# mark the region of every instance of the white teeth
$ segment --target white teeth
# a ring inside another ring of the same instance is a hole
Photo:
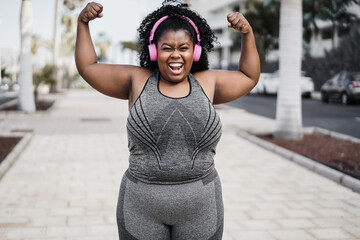
[[[173,64],[169,64],[169,66],[174,67],[180,67],[183,65],[179,63],[171,63]]]

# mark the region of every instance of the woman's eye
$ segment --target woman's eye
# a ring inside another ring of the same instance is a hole
[[[180,48],[180,50],[185,51],[189,49],[188,47],[184,47]]]

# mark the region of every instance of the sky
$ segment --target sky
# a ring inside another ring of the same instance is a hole
[[[143,17],[148,13],[161,6],[162,0],[97,0],[97,2],[101,3],[104,9],[103,11],[104,17],[100,19],[97,19],[90,23],[90,27],[93,38],[100,32],[105,32],[109,38],[118,41],[125,41],[134,40],[136,37],[136,31]],[[22,0],[0,0],[0,48],[20,48],[20,13]],[[32,4],[34,17],[33,30],[33,34],[38,35],[42,40],[51,39],[53,36],[55,9],[55,0],[31,0]]]

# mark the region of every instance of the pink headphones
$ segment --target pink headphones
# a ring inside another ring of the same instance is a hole
[[[150,35],[148,49],[149,47],[150,60],[153,61],[157,61],[157,52],[156,45],[153,43],[151,43],[154,37],[155,32],[159,25],[170,16],[165,16],[161,18],[155,23],[155,24],[152,29]],[[202,49],[200,45],[200,40],[201,42],[200,35],[198,29],[193,21],[189,18],[185,16],[181,16],[184,18],[192,25],[197,35],[197,43],[194,47],[193,60],[195,62],[199,61],[201,55]]]

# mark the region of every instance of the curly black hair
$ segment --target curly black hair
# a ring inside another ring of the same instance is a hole
[[[188,4],[179,2],[176,0],[164,0],[161,7],[154,11],[144,18],[138,30],[139,38],[139,48],[140,52],[139,54],[140,66],[152,70],[159,68],[156,60],[151,62],[148,49],[150,34],[151,30],[157,21],[164,16],[168,16],[170,17],[159,25],[155,33],[154,40],[151,42],[156,44],[161,35],[168,30],[186,30],[190,35],[195,45],[197,43],[196,32],[192,26],[183,16],[190,18],[196,25],[199,31],[201,40],[200,43],[202,50],[201,56],[198,62],[193,62],[191,73],[207,70],[209,68],[208,57],[207,53],[211,51],[214,47],[214,43],[216,40],[214,33],[204,18],[203,18],[197,13],[189,9]]]

